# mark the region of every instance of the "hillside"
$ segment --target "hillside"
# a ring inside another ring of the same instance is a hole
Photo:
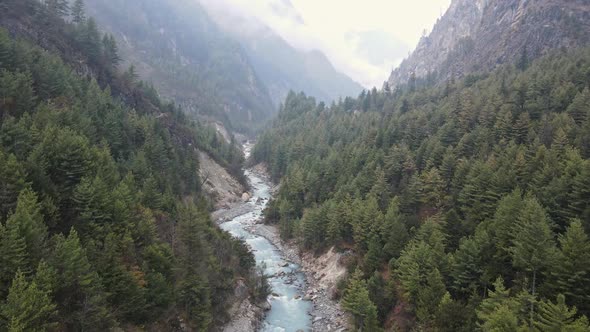
[[[227,310],[234,301],[234,287],[239,280],[246,297],[254,296],[261,279],[254,269],[254,259],[244,244],[221,231],[211,222],[199,175],[199,150],[206,151],[209,157],[226,166],[241,164],[241,153],[217,136],[216,131],[189,118],[172,104],[162,102],[153,87],[137,80],[132,71],[118,72],[120,56],[111,36],[101,34],[95,22],[80,10],[70,12],[61,1],[42,3],[35,0],[5,0],[0,3],[0,228],[0,331],[46,331],[169,330],[209,330],[229,320]]]
[[[103,28],[114,35],[126,60],[125,66],[132,64],[136,67],[140,78],[154,84],[165,98],[173,100],[191,113],[196,114],[202,118],[221,122],[230,129],[235,131],[250,132],[271,117],[275,109],[265,86],[252,66],[248,55],[236,41],[219,29],[197,1],[185,0],[173,1],[151,0],[116,0],[110,1],[86,0],[89,14],[95,17]]]
[[[363,90],[362,86],[344,74],[338,72],[323,53],[319,51],[304,51],[296,49],[267,26],[253,18],[239,17],[215,10],[215,8],[209,8],[212,16],[221,27],[241,43],[248,54],[253,66],[261,79],[266,85],[276,107],[284,101],[289,91],[304,92],[320,101],[327,103],[352,95],[356,96]]]
[[[388,82],[391,87],[406,83],[414,74],[416,78],[439,82],[452,78],[460,78],[471,72],[486,71],[505,63],[526,62],[548,53],[554,49],[569,49],[590,44],[590,5],[584,0],[453,0],[449,9],[438,21],[429,35],[422,38],[414,52],[393,71]]]
[[[303,250],[322,253],[334,246],[348,255],[346,262],[351,277],[341,286],[341,305],[352,315],[355,328],[377,332],[381,328],[405,331],[516,331],[520,330],[549,331],[552,326],[561,326],[556,330],[589,331],[590,297],[590,160],[590,48],[566,51],[556,51],[520,69],[508,64],[489,72],[433,87],[409,86],[391,91],[372,91],[356,99],[348,98],[329,109],[303,94],[290,94],[274,123],[260,138],[252,153],[254,163],[265,163],[276,181],[281,182],[280,190],[265,212],[267,222],[278,226],[284,239],[294,239]]]

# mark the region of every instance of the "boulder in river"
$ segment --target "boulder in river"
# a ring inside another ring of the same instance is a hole
[[[245,191],[242,195],[242,199],[245,203],[246,202],[250,199],[250,194],[246,192]]]

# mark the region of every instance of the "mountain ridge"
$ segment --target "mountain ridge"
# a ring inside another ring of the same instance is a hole
[[[291,44],[270,27],[257,19],[224,12],[214,6],[207,6],[207,2],[203,2],[204,7],[221,28],[238,40],[249,55],[253,65],[270,92],[274,105],[278,107],[291,90],[297,92],[303,91],[307,94],[327,103],[352,95],[356,96],[365,88],[345,74],[336,69],[328,57],[319,49],[303,50],[299,49]]]
[[[461,77],[468,73],[483,70],[490,70],[504,63],[516,62],[524,58],[533,59],[545,54],[554,49],[575,47],[589,45],[590,39],[590,6],[583,0],[541,0],[537,1],[521,0],[479,0],[475,1],[453,0],[447,12],[438,20],[430,34],[422,38],[414,51],[391,74],[387,83],[392,87],[405,83],[413,77],[424,78],[435,75],[434,81],[439,82],[448,79]]]

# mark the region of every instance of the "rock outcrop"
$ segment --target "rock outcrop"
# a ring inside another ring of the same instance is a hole
[[[556,49],[590,45],[590,3],[586,0],[453,0],[449,9],[438,21],[429,35],[422,38],[415,51],[392,72],[388,82],[391,87],[407,83],[414,75],[418,79],[425,79],[439,83],[452,77],[461,77],[468,73],[480,70],[488,70],[504,63],[516,63],[524,58],[533,59]]]

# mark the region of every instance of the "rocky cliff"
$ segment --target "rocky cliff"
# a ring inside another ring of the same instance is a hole
[[[533,59],[554,49],[579,47],[590,44],[590,1],[586,0],[453,0],[451,6],[435,25],[431,33],[421,39],[415,51],[392,72],[388,82],[392,87],[405,83],[414,75],[418,78],[427,78],[436,81],[440,81],[453,77],[460,77],[469,72],[492,69],[499,64],[517,62],[523,59]]]

